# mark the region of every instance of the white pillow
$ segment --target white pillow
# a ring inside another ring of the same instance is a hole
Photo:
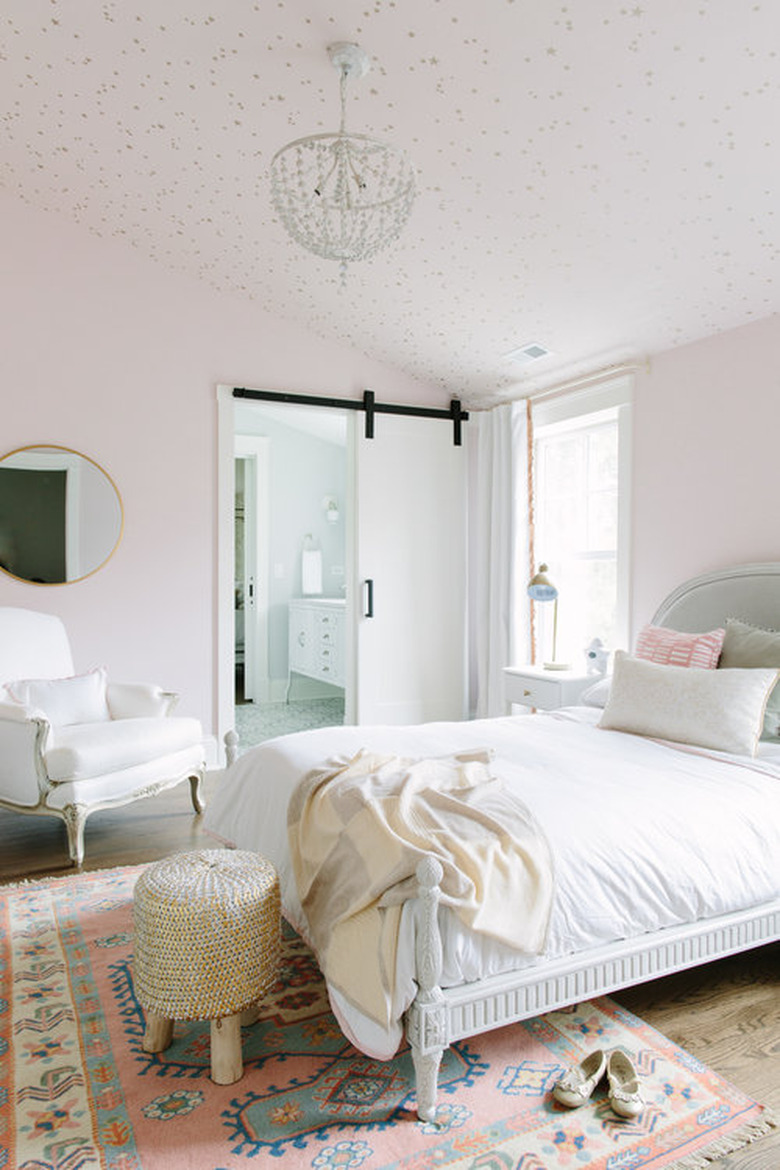
[[[581,702],[583,705],[600,708],[604,708],[608,700],[611,686],[611,676],[604,676],[585,690],[581,696]]]
[[[756,668],[761,667],[780,668],[780,633],[773,630],[756,627],[736,619],[728,619],[720,663],[721,668]],[[776,686],[769,698],[765,715],[763,734],[764,738],[777,738],[780,733],[780,686]]]
[[[776,669],[710,669],[669,666],[631,657],[622,651],[616,651],[610,696],[599,723],[600,727],[679,742],[740,755],[754,756],[762,729],[767,699],[779,677]]]
[[[100,667],[84,675],[58,679],[24,680],[9,684],[8,689],[13,698],[26,707],[42,712],[53,726],[106,721],[110,719],[106,695],[106,670]]]

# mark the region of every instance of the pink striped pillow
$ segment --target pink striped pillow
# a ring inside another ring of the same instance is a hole
[[[720,628],[701,634],[684,633],[663,627],[646,625],[638,636],[635,653],[635,657],[666,665],[712,669],[717,667],[726,629]]]

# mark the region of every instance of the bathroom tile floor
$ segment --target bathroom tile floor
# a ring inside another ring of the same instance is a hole
[[[295,700],[289,702],[245,703],[237,702],[235,708],[235,729],[239,738],[239,754],[256,744],[283,734],[314,728],[344,724],[344,699],[339,697],[325,699]]]

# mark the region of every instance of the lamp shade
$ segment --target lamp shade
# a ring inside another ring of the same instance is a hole
[[[548,567],[546,564],[541,564],[538,571],[530,580],[527,587],[527,592],[533,601],[553,601],[557,599],[558,595],[558,591],[554,584],[550,581],[547,575]]]

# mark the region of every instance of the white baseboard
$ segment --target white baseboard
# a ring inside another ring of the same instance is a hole
[[[203,741],[206,760],[206,767],[207,771],[224,766],[224,748],[219,745],[215,735],[209,735],[204,737]]]
[[[340,697],[344,694],[343,689],[322,681],[316,680],[303,675],[293,674],[292,682],[289,688],[290,701]],[[270,679],[267,691],[269,702],[286,702],[288,692],[288,682],[287,678]]]

